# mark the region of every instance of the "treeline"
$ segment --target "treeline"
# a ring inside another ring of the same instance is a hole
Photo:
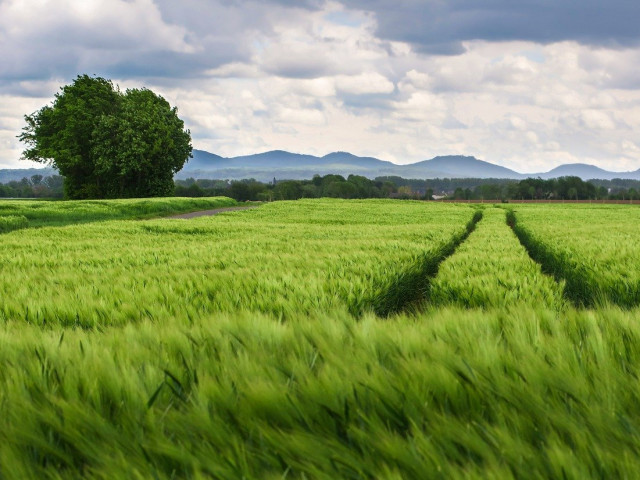
[[[474,186],[465,186],[456,184],[459,179],[427,180],[426,184],[435,191],[441,191],[455,199],[462,199],[479,200],[484,199],[521,200],[640,200],[640,181],[623,179],[582,181],[579,177],[569,176],[545,180],[538,178],[529,178],[522,181],[486,179]],[[445,189],[450,185],[456,185],[453,191]]]
[[[252,179],[235,181],[190,179],[176,181],[175,196],[210,196],[225,195],[240,201],[252,200],[256,201],[291,200],[302,198],[332,197],[337,198],[381,198],[436,199],[443,198],[461,200],[561,200],[640,199],[640,181],[628,180],[596,180],[584,181],[577,177],[563,177],[546,180],[538,178],[529,178],[524,180],[498,179],[406,179],[394,176],[378,177],[374,180],[355,175],[345,178],[339,175],[327,175],[323,177],[316,175],[312,180],[287,180],[264,183]]]
[[[598,187],[592,183],[583,181],[578,177],[561,177],[553,179],[529,178],[524,180],[498,184],[498,183],[478,185],[473,190],[469,189],[456,188],[452,195],[456,199],[499,199],[507,201],[512,199],[525,200],[585,200],[608,199],[609,195],[608,189],[604,187]]]
[[[599,188],[603,188],[607,190],[609,194],[609,199],[624,200],[636,200],[640,199],[640,180],[622,179],[614,179],[612,180],[590,180],[589,182]]]
[[[610,200],[640,200],[640,181],[623,179],[582,181],[579,177],[563,177],[552,179],[529,178],[524,180],[498,179],[406,179],[395,176],[378,177],[373,180],[357,175],[351,175],[346,178],[339,175],[316,176],[309,180],[275,180],[265,183],[250,179],[230,181],[226,180],[190,179],[175,181],[175,196],[191,197],[227,196],[240,201],[267,201],[327,197],[351,199],[360,198],[450,199],[463,200]],[[63,177],[58,175],[33,175],[19,180],[0,184],[0,198],[63,198]]]
[[[475,187],[472,192],[459,188],[454,191],[453,196],[458,199],[469,198],[474,199],[533,200],[624,200],[640,198],[638,191],[639,181],[618,179],[612,180],[594,180],[584,181],[578,177],[568,176],[545,180],[540,178],[532,178],[505,184],[486,184]]]
[[[436,194],[442,194],[446,193],[451,194],[458,188],[473,191],[476,187],[488,185],[506,185],[518,182],[513,179],[485,178],[450,178],[420,179],[407,179],[396,176],[386,176],[384,177],[377,177],[376,180],[389,181],[399,187],[408,186],[417,191],[424,191],[431,190]]]
[[[46,176],[37,174],[29,177],[25,177],[18,181],[10,181],[6,183],[0,183],[0,198],[63,198],[63,188],[64,178],[58,175]]]
[[[409,198],[415,197],[416,193],[407,189],[403,192],[392,181],[372,180],[362,176],[350,175],[346,179],[339,175],[328,175],[322,176],[316,175],[310,180],[285,180],[266,183],[259,182],[253,179],[232,181],[216,180],[189,179],[176,181],[175,196],[228,196],[239,201],[260,201],[293,200],[304,198],[314,198],[327,197],[351,199],[362,198],[382,198],[394,196],[405,196]]]

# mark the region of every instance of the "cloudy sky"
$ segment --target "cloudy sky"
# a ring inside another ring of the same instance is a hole
[[[16,138],[24,124],[23,117],[50,102],[58,89],[83,72],[111,78],[123,88],[146,86],[168,98],[191,131],[194,147],[229,157],[278,149],[320,155],[341,150],[364,156],[368,155],[404,164],[446,154],[470,155],[523,172],[545,171],[563,163],[584,162],[619,171],[640,169],[640,3],[636,0],[261,0],[0,0],[0,169],[32,166],[19,159],[22,148]]]

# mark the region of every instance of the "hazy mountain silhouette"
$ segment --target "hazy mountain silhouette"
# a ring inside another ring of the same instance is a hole
[[[640,180],[640,170],[629,172],[611,172],[595,166],[587,164],[575,163],[577,164],[567,164],[559,166],[546,173],[539,174],[540,177],[545,179],[556,178],[562,176],[577,176],[583,179],[597,179],[610,180],[615,178],[619,178]]]
[[[201,169],[208,169],[212,167],[218,168],[221,162],[228,160],[218,155],[201,150],[193,150],[193,158],[190,158],[185,166],[192,170]]]
[[[469,156],[441,156],[407,165],[401,165],[371,157],[360,157],[347,152],[334,152],[321,157],[276,150],[258,154],[227,158],[205,151],[196,149],[176,178],[183,179],[190,177],[199,178],[235,179],[252,178],[262,181],[271,181],[274,177],[278,179],[311,179],[314,175],[339,174],[345,176],[352,174],[374,178],[380,176],[398,176],[406,178],[500,178],[521,179],[530,177],[553,178],[564,176],[578,176],[584,180],[595,179],[609,180],[616,178],[640,180],[640,169],[629,172],[611,172],[592,165],[584,164],[565,164],[543,173],[522,173]],[[0,182],[4,183],[37,174],[45,176],[55,174],[55,170],[50,168],[40,169],[10,169],[0,170]]]
[[[504,178],[521,179],[530,177],[553,178],[564,176],[578,176],[584,180],[621,178],[640,180],[640,169],[632,172],[612,172],[588,164],[571,164],[559,166],[548,172],[525,174],[469,156],[441,156],[407,165],[400,165],[370,157],[359,157],[347,152],[335,152],[321,157],[299,154],[278,150],[252,155],[229,158],[225,158],[200,150],[194,150],[193,157],[178,174],[176,178],[226,178],[230,179],[253,178],[264,181],[269,181],[275,177],[279,179],[310,179],[314,174],[325,175],[331,173],[347,176],[353,174],[374,178],[378,176],[400,176],[406,178]]]
[[[237,168],[258,167],[281,168],[297,168],[303,166],[310,166],[336,164],[353,165],[362,167],[373,168],[384,166],[394,166],[393,163],[372,158],[356,156],[346,152],[336,152],[320,157],[310,155],[298,154],[277,150],[256,154],[229,158],[225,158],[200,150],[194,150],[192,159],[188,161],[184,168],[186,171],[211,167],[217,168]]]
[[[525,178],[525,176],[510,169],[477,159],[471,156],[440,156],[430,159],[401,167],[405,172],[419,174],[425,172],[441,172],[447,177],[456,178],[460,177],[479,178]]]

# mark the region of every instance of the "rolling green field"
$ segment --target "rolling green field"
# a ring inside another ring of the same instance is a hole
[[[551,205],[463,205],[383,200],[308,200],[266,204],[256,209],[185,220],[149,217],[236,204],[229,199],[202,200],[165,199],[148,201],[56,202],[0,202],[0,320],[0,478],[278,478],[635,478],[640,470],[640,296],[640,244],[634,238],[640,210],[630,206]]]
[[[0,200],[0,233],[5,233],[12,230],[31,227],[58,226],[121,219],[140,219],[174,215],[186,212],[235,206],[239,204],[234,200],[226,197],[208,198],[161,198],[130,200],[88,201],[56,201]]]
[[[584,206],[578,209],[564,208],[554,205],[544,209],[518,206],[515,225],[519,237],[530,250],[534,258],[544,266],[550,274],[566,280],[567,295],[576,305],[593,306],[604,301],[629,308],[640,304],[640,243],[638,239],[638,226],[640,222],[640,209],[605,205]]]

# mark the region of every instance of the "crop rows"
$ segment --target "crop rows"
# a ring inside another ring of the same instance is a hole
[[[543,209],[520,206],[510,215],[510,223],[514,226],[514,230],[531,255],[546,271],[565,283],[565,295],[578,306],[593,306],[605,303],[610,303],[627,308],[640,305],[640,243],[638,239],[639,209],[600,205],[577,208],[571,206],[553,205]]]
[[[370,309],[384,316],[416,300],[426,291],[429,274],[466,234],[473,221],[474,209],[452,205],[436,205],[426,211],[420,202],[367,201],[363,202],[309,201],[270,204],[254,210],[188,220],[116,221],[62,227],[13,232],[2,237],[0,291],[4,292],[0,315],[5,321],[88,327],[126,324],[146,318],[155,320],[174,319],[191,321],[213,312],[259,311],[280,318],[294,318],[310,312],[344,309],[357,316]]]
[[[542,275],[506,224],[505,210],[487,207],[482,214],[468,206],[419,202],[311,200],[268,204],[256,209],[188,220],[96,221],[105,206],[88,207],[79,226],[59,213],[57,227],[29,228],[0,235],[0,407],[0,479],[224,478],[273,479],[290,478],[634,478],[640,470],[640,309],[608,306],[590,310],[577,309],[561,301],[562,284]],[[573,239],[559,232],[573,225],[567,217],[543,237],[545,207],[516,207],[516,231],[523,227],[534,239],[575,251],[593,238]],[[588,214],[591,222],[613,232],[632,230],[635,211],[621,208]],[[25,216],[32,226],[46,221],[16,208],[4,216]],[[585,249],[594,265],[600,268],[598,252]],[[588,216],[581,206],[571,211],[578,217]],[[424,299],[428,307],[412,309]]]
[[[483,218],[467,241],[460,246],[454,255],[444,261],[430,289],[430,302],[434,307],[452,305],[473,308],[540,306],[551,308],[559,308],[562,303],[562,286],[541,272],[540,266],[531,260],[525,250],[506,224],[505,209],[488,208],[483,211]]]

